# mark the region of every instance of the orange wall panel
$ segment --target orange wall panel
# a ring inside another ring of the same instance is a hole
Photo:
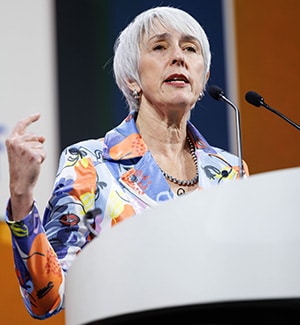
[[[300,54],[300,0],[254,0],[248,1],[234,0],[237,58],[239,105],[241,112],[241,118],[243,149],[243,156],[249,166],[251,174],[285,168],[300,166],[300,131],[295,128],[273,113],[262,107],[256,108],[245,101],[244,97],[247,90],[254,90],[263,96],[266,103],[300,125],[300,100],[299,96]]]

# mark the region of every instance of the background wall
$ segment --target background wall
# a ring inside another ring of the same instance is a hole
[[[235,0],[235,15],[238,75],[238,82],[239,104],[241,111],[243,145],[245,158],[250,166],[251,173],[258,173],[278,169],[300,166],[300,132],[276,115],[262,107],[257,108],[245,102],[244,95],[248,90],[253,90],[261,94],[267,103],[300,125],[299,86],[300,62],[299,58],[300,46],[300,36],[299,32],[300,22],[300,2],[296,0],[255,0],[247,1]]]
[[[38,201],[42,208],[50,193],[56,168],[59,151],[67,145],[82,139],[101,136],[127,115],[127,107],[113,80],[111,68],[112,47],[115,38],[121,29],[139,12],[155,5],[173,5],[187,10],[203,24],[211,43],[213,59],[210,84],[216,84],[223,88],[230,98],[237,103],[241,111],[241,120],[244,158],[248,163],[252,174],[300,165],[299,132],[275,115],[263,108],[256,108],[245,102],[244,95],[249,90],[254,90],[262,94],[266,102],[300,124],[300,113],[297,97],[297,77],[300,73],[299,52],[299,28],[300,2],[296,0],[238,0],[166,1],[132,1],[128,6],[128,1],[116,0],[44,0],[0,0],[0,87],[1,91],[0,102],[1,111],[0,130],[0,191],[1,215],[3,216],[8,195],[8,170],[5,153],[4,139],[16,121],[33,112],[42,111],[42,121],[32,129],[46,136],[46,149],[48,153],[37,191]],[[0,222],[0,279],[1,283],[0,306],[0,324],[33,324],[42,322],[33,319],[27,314],[21,299],[13,269],[10,235],[4,222]],[[231,111],[224,103],[214,101],[207,94],[192,114],[193,121],[212,144],[235,151],[234,130]],[[63,313],[43,322],[43,324],[64,324]],[[217,127],[212,126],[217,121]]]
[[[37,112],[41,113],[40,121],[32,125],[28,131],[46,136],[45,149],[47,153],[47,158],[44,163],[36,193],[37,203],[43,208],[50,194],[56,170],[59,138],[59,129],[57,123],[56,72],[56,54],[54,26],[53,2],[49,1],[29,0],[25,2],[21,0],[0,0],[0,93],[0,105],[1,109],[0,130],[0,214],[3,217],[8,197],[8,167],[4,141],[17,121],[22,119],[29,115]]]
[[[41,324],[40,321],[32,319],[27,312],[22,301],[18,286],[13,263],[10,233],[3,219],[8,198],[8,167],[4,141],[17,121],[24,118],[28,115],[37,112],[41,112],[41,120],[28,129],[46,137],[45,148],[47,152],[47,158],[44,163],[36,190],[35,195],[38,206],[43,209],[51,192],[56,170],[58,156],[59,130],[57,120],[56,77],[56,57],[54,13],[53,1],[43,0],[0,0],[0,138],[0,249],[0,285],[1,289],[0,296],[0,324]],[[64,313],[43,323],[47,324],[63,324]]]

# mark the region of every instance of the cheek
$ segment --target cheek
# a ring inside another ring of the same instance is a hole
[[[201,86],[202,88],[205,85],[206,81],[206,77],[205,72],[204,63],[200,63],[202,64],[198,64],[194,71],[195,71],[196,76],[195,76],[197,81]]]
[[[204,74],[204,70],[205,70],[203,58],[201,61],[196,64],[195,69],[199,72],[197,73],[201,74],[201,78]]]
[[[158,60],[154,60],[152,59],[150,60],[144,60],[140,62],[140,67],[139,69],[141,76],[142,74],[149,75],[157,73],[156,71],[160,70],[158,66]]]
[[[154,85],[155,83],[160,77],[162,69],[159,66],[157,61],[151,60],[145,60],[141,62],[139,69],[140,80],[142,84],[143,88],[146,85]]]

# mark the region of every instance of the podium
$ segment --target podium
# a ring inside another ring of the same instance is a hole
[[[245,323],[250,320],[258,322],[265,320],[290,320],[300,312],[300,168],[296,167],[253,175],[245,179],[201,191],[194,192],[146,211],[121,223],[92,241],[78,256],[69,270],[66,282],[66,307],[65,312],[67,325],[92,324],[143,324],[147,321],[179,321],[183,324],[204,324]]]

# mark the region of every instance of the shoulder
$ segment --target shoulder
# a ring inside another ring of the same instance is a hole
[[[93,139],[83,140],[76,143],[72,144],[68,146],[63,150],[65,154],[68,153],[80,152],[84,152],[88,153],[89,152],[93,152],[101,150],[102,151],[104,143],[104,138],[101,138],[97,139]]]
[[[73,162],[83,159],[89,158],[93,161],[98,161],[98,162],[102,160],[102,156],[104,144],[104,139],[102,138],[98,138],[100,139],[90,139],[77,142],[66,147],[65,148],[61,153],[60,158],[60,164],[65,164],[67,160],[68,161],[72,163]]]

